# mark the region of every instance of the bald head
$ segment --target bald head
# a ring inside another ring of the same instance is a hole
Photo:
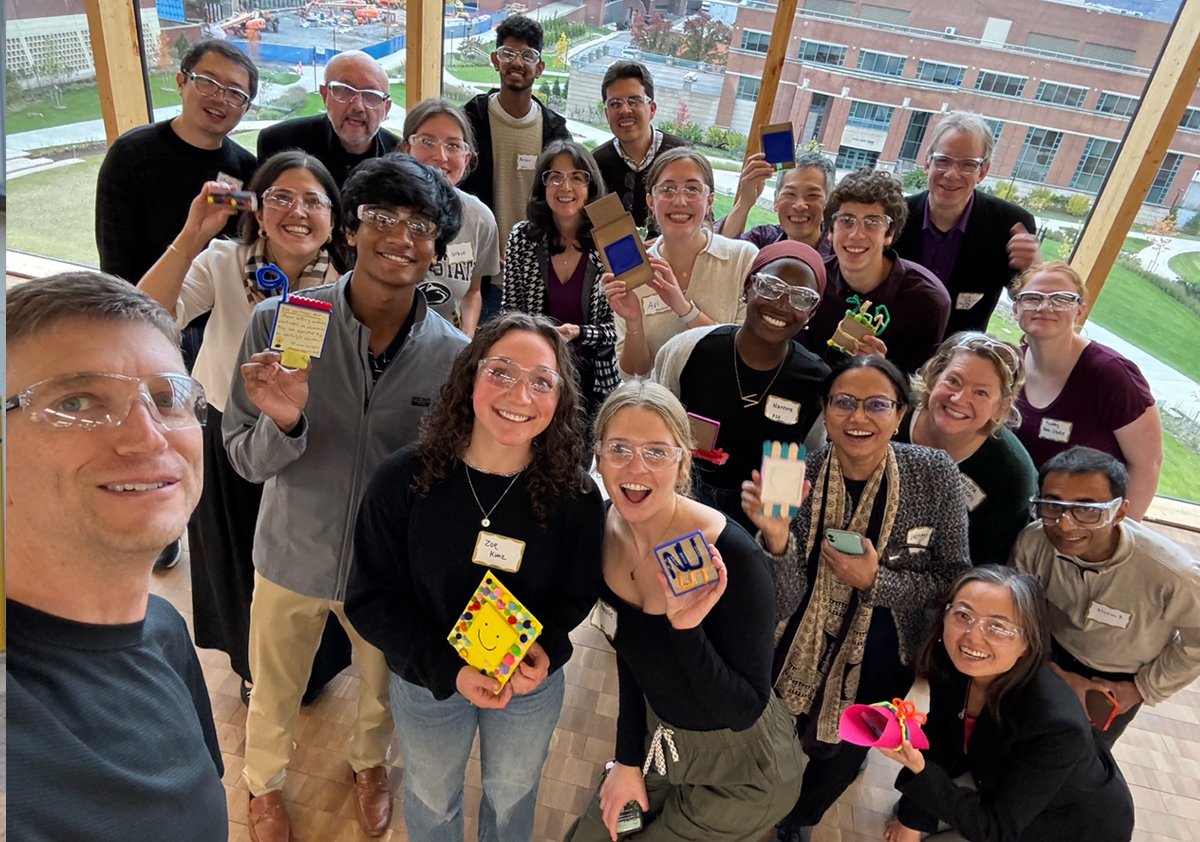
[[[364,51],[353,50],[340,53],[331,59],[326,65],[324,79],[326,86],[332,81],[338,81],[361,88],[365,87],[387,91],[387,76],[379,62]],[[356,84],[350,77],[357,79],[364,84]]]
[[[320,89],[329,119],[343,147],[352,154],[362,154],[370,149],[381,124],[390,110],[391,104],[390,98],[375,107],[368,107],[355,91],[376,91],[386,95],[389,91],[387,75],[376,60],[363,51],[348,51],[339,54],[329,61],[325,70],[325,82]]]

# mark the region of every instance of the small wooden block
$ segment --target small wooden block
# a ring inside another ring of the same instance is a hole
[[[655,556],[666,577],[674,595],[679,596],[692,590],[716,583],[718,579],[718,574],[709,551],[707,542],[702,532],[697,531],[663,543],[655,548]]]

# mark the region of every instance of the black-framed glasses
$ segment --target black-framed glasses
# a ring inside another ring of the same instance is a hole
[[[546,395],[556,392],[560,386],[562,378],[558,371],[542,366],[526,367],[507,357],[497,356],[482,359],[478,366],[479,377],[499,389],[508,390],[514,388],[518,382],[524,380],[532,392],[539,395]]]
[[[433,240],[439,235],[438,225],[424,215],[405,209],[388,208],[364,204],[357,207],[357,217],[363,222],[384,233],[389,233],[401,224],[405,225],[411,238],[423,240]]]
[[[954,603],[946,606],[944,614],[945,624],[958,631],[967,633],[978,624],[984,638],[994,644],[1004,644],[1011,643],[1024,634],[1023,630],[1010,622],[997,618],[981,618],[963,603]]]
[[[930,153],[929,158],[930,164],[935,170],[946,172],[953,168],[964,175],[972,176],[978,173],[987,162],[987,158],[957,158],[941,153]]]
[[[876,417],[885,416],[893,412],[899,405],[898,401],[881,396],[872,396],[861,398],[845,393],[835,393],[825,397],[826,413],[846,416],[853,415],[861,404],[869,416]]]
[[[496,49],[496,54],[500,62],[507,64],[514,62],[519,58],[523,63],[531,67],[536,65],[541,59],[541,53],[531,48],[523,49],[519,51],[511,47],[503,46]]]
[[[820,294],[811,288],[794,286],[775,276],[763,273],[757,273],[751,276],[751,280],[755,293],[762,298],[774,301],[786,295],[790,306],[795,310],[802,313],[811,313],[819,305],[821,298]]]
[[[142,400],[156,422],[171,431],[203,426],[208,410],[202,385],[187,374],[161,373],[139,378],[100,372],[79,372],[46,379],[32,385],[5,401],[5,412],[21,409],[32,422],[53,429],[75,429],[98,430],[120,426],[129,415],[136,400]]]
[[[288,188],[272,187],[263,192],[262,197],[264,206],[272,206],[282,210],[290,211],[298,200],[305,209],[311,213],[329,212],[332,207],[332,200],[326,194],[313,191],[308,191],[300,195]]]
[[[658,443],[636,446],[620,440],[606,440],[595,444],[595,450],[598,458],[618,468],[627,466],[632,460],[635,454],[639,454],[646,468],[655,469],[678,463],[682,460],[684,451],[682,447]]]
[[[875,232],[884,230],[892,224],[893,220],[890,215],[868,215],[861,217],[845,212],[839,212],[832,215],[831,219],[835,227],[847,232],[853,231],[861,223],[868,232]]]
[[[1043,305],[1049,305],[1050,309],[1056,311],[1065,311],[1073,308],[1081,304],[1083,300],[1079,294],[1071,291],[1057,291],[1045,293],[1036,291],[1023,291],[1017,293],[1013,300],[1017,308],[1023,311],[1033,311],[1041,309]]]
[[[250,103],[251,96],[239,88],[223,85],[215,79],[189,71],[184,71],[183,75],[190,80],[198,92],[206,97],[214,98],[219,96],[227,104],[239,108],[244,108]]]
[[[1101,528],[1112,523],[1116,516],[1117,511],[1124,498],[1120,496],[1108,502],[1081,502],[1039,498],[1030,499],[1030,513],[1032,518],[1050,524],[1058,524],[1065,516],[1078,526],[1091,529]]]
[[[391,98],[389,93],[373,89],[359,89],[345,83],[335,81],[327,84],[326,86],[334,100],[343,104],[352,102],[355,97],[359,97],[364,107],[370,109],[376,109],[380,107]]]
[[[545,186],[557,188],[568,182],[571,186],[586,187],[590,184],[590,174],[582,170],[573,170],[567,173],[552,170],[542,173],[542,181]]]
[[[613,111],[620,111],[623,106],[627,106],[630,110],[634,110],[643,105],[648,104],[653,101],[650,97],[643,95],[638,96],[618,97],[609,98],[605,102],[606,109]]]

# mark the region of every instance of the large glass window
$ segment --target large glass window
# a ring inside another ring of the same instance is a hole
[[[1089,88],[1045,81],[1041,81],[1034,97],[1036,101],[1074,107],[1079,107],[1083,102],[1088,92]]]
[[[878,160],[879,152],[846,146],[840,146],[835,162],[836,168],[840,170],[854,170],[862,168],[873,168]]]
[[[901,161],[915,162],[918,158],[919,152],[930,121],[930,112],[918,111],[912,113],[899,155]]]
[[[1183,156],[1177,153],[1168,153],[1164,158],[1163,162],[1158,171],[1147,196],[1147,202],[1151,204],[1162,205],[1168,204],[1168,196],[1180,166]]]
[[[771,37],[771,33],[747,30],[743,32],[742,40],[740,45],[742,49],[748,50],[765,54],[768,50]]]
[[[961,85],[966,71],[966,67],[922,60],[918,64],[916,79],[939,84],[957,86]]]
[[[741,77],[738,81],[736,95],[736,99],[744,101],[757,101],[761,84],[759,79],[750,77]]]
[[[1062,132],[1032,126],[1028,131],[1014,169],[1013,178],[1041,183],[1045,182],[1062,138]]]
[[[887,130],[890,126],[892,116],[894,112],[893,108],[873,103],[858,101],[852,101],[846,125],[862,128]]]
[[[1096,111],[1121,117],[1128,117],[1133,115],[1139,102],[1138,97],[1102,91],[1097,102]]]
[[[1089,139],[1078,165],[1070,186],[1075,189],[1091,192],[1098,192],[1111,167],[1119,146],[1119,142],[1094,137]]]
[[[864,72],[898,77],[902,76],[906,60],[904,56],[899,56],[865,50],[860,50],[857,67]]]
[[[1013,97],[1021,97],[1027,80],[1026,77],[1016,76],[981,70],[976,78],[975,90],[984,92]]]
[[[1188,107],[1180,121],[1180,128],[1190,130],[1200,131],[1200,108]]]
[[[844,46],[806,40],[802,40],[799,57],[802,62],[825,64],[836,66],[843,66],[848,49]]]

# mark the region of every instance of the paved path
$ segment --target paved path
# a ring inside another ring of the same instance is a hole
[[[1186,238],[1168,237],[1164,248],[1160,252],[1149,245],[1132,256],[1145,268],[1171,280],[1178,281],[1183,280],[1178,274],[1169,268],[1169,260],[1180,253],[1200,252],[1200,241]],[[1041,227],[1059,230],[1073,230],[1079,228],[1079,224],[1060,220],[1037,218],[1037,224]],[[1149,240],[1150,236],[1139,232],[1131,232],[1129,236]]]

